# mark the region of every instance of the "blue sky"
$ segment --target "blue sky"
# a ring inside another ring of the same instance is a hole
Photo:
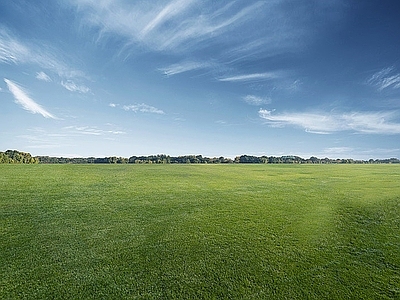
[[[400,6],[399,1],[301,1],[289,0],[253,1],[213,1],[175,0],[171,1],[117,0],[68,0],[42,1],[15,0],[0,2],[0,151],[16,149],[37,155],[66,156],[122,156],[160,154],[179,155],[196,154],[231,157],[243,154],[254,155],[291,155],[362,159],[400,157]]]

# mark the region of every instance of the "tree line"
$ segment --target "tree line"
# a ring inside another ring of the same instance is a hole
[[[357,160],[351,159],[336,159],[311,157],[306,159],[298,156],[259,156],[243,155],[235,157],[234,159],[222,157],[204,157],[200,155],[169,156],[164,154],[145,156],[132,156],[128,158],[115,156],[100,158],[93,157],[81,158],[71,158],[44,156],[37,156],[33,157],[30,153],[22,152],[15,150],[8,150],[4,152],[0,152],[0,163],[7,164],[95,164],[229,164],[233,163],[256,164],[363,164],[400,163],[400,160],[396,158],[382,159]]]
[[[116,157],[116,156],[100,158],[91,157],[85,158],[66,158],[60,157],[38,156],[39,162],[49,164],[58,163],[93,164],[161,164],[204,164],[227,163],[231,163],[235,162],[230,158],[218,157],[211,158],[200,155],[193,155],[177,156],[177,157],[161,154],[157,155],[143,156],[132,156],[128,158],[122,157]]]
[[[0,152],[0,163],[7,164],[35,164],[39,163],[39,158],[37,157],[32,157],[30,153],[22,152],[14,150],[8,150],[4,152]]]
[[[222,157],[204,157],[200,155],[171,156],[163,154],[144,156],[119,157],[115,156],[105,157],[76,157],[72,158],[64,157],[40,156],[33,156],[29,153],[15,150],[8,150],[4,152],[0,152],[0,163],[7,164],[96,164],[230,164],[234,163],[247,164],[380,164],[384,163],[399,164],[400,160],[396,158],[382,159],[375,159],[364,160],[319,158],[313,156],[309,158],[304,158],[297,156],[290,155],[280,156],[258,156],[246,155],[236,156],[234,159]]]

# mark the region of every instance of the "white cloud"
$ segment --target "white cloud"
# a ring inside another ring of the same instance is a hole
[[[62,74],[71,70],[68,67],[60,61],[59,61],[51,54],[45,49],[49,47],[39,47],[35,45],[31,44],[27,44],[22,42],[11,34],[6,30],[4,28],[0,28],[0,61],[4,63],[11,63],[15,64],[26,63],[36,64],[46,69],[49,69],[58,73],[58,74]]]
[[[140,31],[140,37],[143,38],[154,29],[158,26],[167,21],[180,14],[184,11],[191,5],[193,1],[191,0],[178,0],[172,2],[165,7]]]
[[[99,129],[98,127],[94,126],[69,126],[62,128],[65,130],[69,132],[70,133],[84,135],[92,135],[96,136],[109,135],[117,135],[126,134],[126,132],[118,130],[109,130]]]
[[[100,39],[105,38],[109,35],[117,35],[127,40],[127,44],[134,43],[144,44],[152,50],[161,51],[170,50],[178,52],[185,48],[200,44],[204,41],[232,30],[235,26],[247,21],[253,20],[254,16],[265,3],[260,1],[253,4],[233,3],[222,5],[218,2],[212,3],[202,3],[192,0],[156,1],[129,2],[117,1],[71,0],[83,14],[85,20],[89,25],[99,29]]]
[[[15,99],[15,102],[19,104],[26,110],[30,111],[30,112],[35,114],[37,113],[42,115],[43,117],[48,118],[56,119],[56,117],[47,111],[37,103],[29,97],[25,91],[18,85],[12,81],[5,78],[3,79],[6,83],[9,90],[13,95]]]
[[[355,148],[343,146],[344,147],[337,147],[325,148],[322,152],[317,155],[313,154],[313,156],[321,157],[338,158],[347,158],[367,160],[372,158],[373,159],[386,159],[390,157],[394,157],[398,154],[400,149],[396,148],[392,149],[378,148]]]
[[[109,106],[113,108],[119,107],[126,111],[132,111],[136,113],[138,112],[147,113],[161,114],[165,114],[165,112],[164,111],[157,108],[143,103],[141,104],[137,104],[125,105],[121,106],[120,104],[112,103],[110,103]]]
[[[260,81],[278,78],[279,77],[277,73],[269,72],[265,72],[267,73],[259,73],[240,75],[227,77],[223,77],[218,79],[219,81],[228,82],[248,81]]]
[[[359,133],[376,134],[400,134],[400,123],[392,122],[390,121],[396,118],[394,112],[356,112],[339,114],[317,113],[291,113],[273,114],[273,111],[269,111],[264,109],[259,109],[259,116],[272,126],[277,127],[283,127],[287,125],[291,126],[295,126],[303,128],[308,132],[313,133],[326,134],[343,131],[351,131]]]
[[[72,81],[73,80],[69,80],[67,81],[62,81],[61,84],[63,87],[70,91],[75,92],[86,93],[90,92],[90,89],[84,85],[79,85]]]
[[[254,40],[246,41],[244,44],[243,42],[238,45],[226,50],[223,55],[228,59],[233,59],[233,62],[243,59],[247,59],[253,57],[268,56],[273,55],[277,52],[281,51],[288,47],[292,43],[287,43],[287,45],[283,45],[283,41],[273,41],[276,39],[281,39],[284,34],[280,35],[276,34],[275,37],[270,36],[258,38]],[[279,49],[273,49],[277,47]],[[280,27],[276,27],[280,29]]]
[[[176,63],[178,64],[173,64],[165,68],[158,69],[162,72],[167,76],[170,76],[190,71],[208,68],[212,66],[213,65],[212,63],[204,62],[197,62],[185,61],[187,62]]]
[[[145,1],[107,0],[63,0],[64,5],[71,5],[77,9],[82,23],[80,27],[93,39],[93,31],[98,33],[96,43],[117,42],[121,47],[115,52],[128,57],[139,51],[158,51],[169,55],[178,53],[183,55],[185,62],[168,66],[160,69],[165,75],[170,76],[189,71],[215,67],[213,77],[218,79],[226,69],[237,70],[236,74],[244,73],[243,69],[237,67],[242,60],[254,61],[263,57],[270,57],[289,52],[298,52],[316,32],[313,21],[317,19],[327,21],[326,14],[337,14],[340,4],[315,3],[316,14],[302,14],[310,5],[301,3],[291,10],[282,0],[272,1],[229,1],[161,0]],[[220,81],[259,81],[277,78],[277,74],[265,73],[256,69],[253,74],[221,77]],[[205,56],[212,57],[212,61],[206,61]]]
[[[0,63],[15,64],[32,64],[49,71],[55,73],[60,77],[66,79],[82,78],[86,79],[87,77],[84,72],[73,68],[67,62],[72,59],[67,59],[65,55],[61,51],[43,43],[42,41],[37,41],[23,42],[19,39],[11,34],[8,30],[0,27]],[[50,76],[42,71],[36,74],[36,79],[47,81],[51,81]]]
[[[48,82],[51,82],[52,81],[50,77],[45,73],[42,71],[40,72],[38,72],[36,76],[37,79],[40,80]]]
[[[179,47],[184,47],[183,44],[195,41],[197,45],[202,41],[210,38],[210,35],[215,37],[235,28],[235,25],[239,25],[241,21],[249,21],[263,4],[262,2],[258,2],[242,9],[232,15],[232,11],[233,3],[229,3],[225,6],[215,11],[211,14],[204,14],[199,17],[198,15],[193,15],[180,23],[178,29],[174,31],[170,37],[163,42],[162,49],[175,49]]]
[[[263,81],[277,78],[278,74],[266,73],[257,70],[252,74],[219,77],[227,70],[237,70],[236,75],[245,72],[236,67],[241,60],[256,60],[262,57],[269,57],[293,51],[299,51],[306,42],[309,36],[314,34],[315,30],[310,30],[311,23],[306,22],[312,17],[305,15],[299,19],[297,10],[289,12],[281,0],[275,1],[208,1],[180,0],[129,1],[119,0],[69,0],[64,2],[77,8],[82,22],[81,30],[86,30],[92,39],[94,31],[98,33],[97,43],[105,43],[117,39],[121,47],[115,52],[128,57],[139,51],[156,51],[169,54],[173,53],[188,54],[183,56],[186,61],[158,69],[166,75],[170,76],[194,70],[213,68],[215,76],[218,80],[235,82],[242,81]],[[304,11],[309,5],[299,4],[300,11]],[[213,59],[208,61],[204,59],[206,53]],[[323,14],[324,10],[315,9]],[[292,14],[296,14],[296,18],[292,18]]]
[[[367,81],[370,84],[378,88],[379,91],[389,88],[397,89],[400,88],[400,73],[395,74],[394,69],[394,67],[388,67],[390,68],[385,68],[377,72],[370,77]]]
[[[253,95],[247,95],[243,97],[243,100],[247,103],[251,105],[259,106],[260,105],[265,104],[269,104],[271,103],[271,99],[267,97],[262,98],[262,97],[257,96]]]
[[[155,107],[142,103],[143,104],[139,104],[127,105],[123,106],[123,109],[127,111],[140,112],[146,113],[165,114],[164,111],[161,110]]]
[[[15,64],[20,61],[24,61],[28,59],[31,52],[28,48],[17,40],[11,37],[9,33],[4,29],[0,27],[0,62],[7,63],[13,63]]]

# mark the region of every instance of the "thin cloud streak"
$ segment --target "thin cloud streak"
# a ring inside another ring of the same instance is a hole
[[[86,75],[82,71],[71,68],[65,61],[65,59],[59,59],[63,56],[61,51],[52,48],[41,43],[33,44],[35,43],[24,43],[14,36],[7,30],[0,27],[0,63],[15,64],[15,65],[22,64],[31,64],[39,66],[39,67],[50,71],[56,73],[59,77],[67,79],[76,78],[86,78]],[[35,78],[48,81],[51,78],[43,72],[39,72]]]
[[[245,18],[247,16],[252,16],[259,9],[263,2],[258,2],[241,10],[237,13],[230,17],[227,10],[233,5],[230,3],[213,13],[208,15],[194,16],[191,19],[183,21],[178,28],[180,30],[170,31],[171,35],[162,45],[161,49],[175,49],[185,44],[192,42],[197,45],[201,42],[210,37],[210,33],[214,37],[222,34],[227,31],[232,30],[239,21],[244,20],[242,21],[250,20]],[[224,19],[220,17],[224,15]]]
[[[251,105],[258,106],[264,104],[269,104],[271,103],[271,99],[269,98],[263,98],[258,96],[252,95],[247,95],[243,97],[243,100],[247,103]]]
[[[90,89],[87,87],[83,85],[79,85],[74,82],[70,80],[63,82],[62,80],[61,84],[64,88],[68,90],[73,92],[86,93],[90,92]]]
[[[19,86],[15,83],[8,79],[4,78],[5,83],[6,83],[9,90],[15,98],[15,102],[23,107],[24,109],[29,111],[34,114],[41,114],[43,117],[48,118],[57,119],[55,116],[50,113],[37,103],[29,97],[25,91]]]
[[[164,114],[165,114],[165,112],[155,107],[142,103],[143,104],[139,104],[127,105],[123,106],[123,109],[126,111],[140,112],[145,113]]]
[[[199,2],[191,0],[186,0],[139,2],[134,3],[121,1],[69,0],[70,4],[74,5],[82,16],[82,29],[93,28],[98,32],[97,43],[107,42],[116,38],[121,39],[121,48],[116,54],[129,56],[133,55],[132,49],[144,51],[166,52],[176,54],[188,54],[185,58],[191,57],[191,60],[157,69],[167,76],[171,76],[190,71],[205,69],[212,69],[213,77],[222,82],[256,81],[271,80],[279,78],[278,74],[260,72],[252,74],[220,77],[226,69],[232,72],[237,68],[231,65],[252,56],[256,57],[274,55],[294,49],[299,50],[299,43],[305,43],[306,37],[311,32],[299,25],[285,14],[280,1],[258,1],[253,3],[243,2]],[[205,60],[200,52],[205,49],[215,48],[216,44],[222,50],[214,54],[212,60]],[[229,34],[239,28],[246,34]],[[234,73],[241,73],[238,68]]]
[[[212,66],[212,64],[207,62],[194,62],[186,61],[188,62],[184,62],[171,65],[165,68],[164,68],[159,69],[163,74],[167,76],[171,76],[186,72],[191,71],[208,68]]]
[[[204,14],[199,16],[195,15],[185,19],[179,23],[175,30],[168,29],[169,31],[160,34],[162,35],[154,37],[165,40],[159,46],[159,50],[172,50],[179,51],[187,49],[187,45],[192,45],[192,49],[208,44],[203,41],[210,39],[210,36],[215,37],[227,32],[235,27],[235,25],[239,25],[239,21],[247,21],[251,20],[245,16],[254,16],[254,13],[259,9],[263,2],[258,2],[241,10],[230,18],[227,10],[233,5],[230,3],[218,10],[212,14]]]
[[[294,126],[304,128],[306,131],[311,133],[326,134],[344,131],[353,131],[357,133],[374,134],[400,134],[400,123],[391,122],[389,121],[395,118],[394,112],[358,112],[338,114],[312,113],[293,113],[273,114],[273,111],[263,109],[259,109],[259,117],[263,119],[272,127],[277,127]]]
[[[393,75],[394,67],[389,67],[381,70],[372,75],[368,80],[367,83],[376,87],[380,91],[381,91],[388,88],[396,89],[400,88],[400,73],[394,74]]]
[[[11,63],[15,64],[22,60],[24,60],[28,57],[30,53],[29,49],[18,41],[12,38],[4,28],[0,28],[0,62],[5,63]]]
[[[121,106],[118,104],[114,103],[110,103],[109,106],[109,107],[116,108],[121,108],[126,111],[132,111],[136,113],[138,112],[145,113],[161,114],[165,114],[166,113],[162,110],[152,106],[148,105],[144,103],[138,104],[125,105]]]
[[[194,1],[184,0],[177,0],[179,1],[174,1],[161,10],[161,12],[153,19],[142,29],[140,33],[140,37],[144,38],[146,35],[158,26],[168,20],[169,20],[175,16],[178,15],[188,8],[188,6]]]
[[[36,76],[37,79],[40,80],[48,82],[51,82],[52,81],[50,77],[45,73],[42,71],[40,72],[38,72]]]
[[[126,4],[119,1],[110,1],[104,2],[89,0],[71,0],[83,14],[86,24],[95,27],[99,30],[99,40],[106,38],[108,34],[117,35],[126,39],[126,44],[138,43],[143,44],[155,51],[163,51],[167,50],[179,52],[188,47],[197,48],[205,40],[215,37],[233,29],[234,25],[251,20],[254,15],[265,3],[261,1],[243,8],[232,3],[227,4],[210,13],[208,9],[202,9],[198,2],[191,0],[175,0],[166,4],[162,1],[149,4],[145,2],[132,5]]]
[[[275,79],[279,77],[276,73],[268,72],[264,73],[261,73],[249,74],[226,77],[219,78],[218,80],[224,82],[229,82],[248,81],[261,81],[266,80]]]
[[[110,135],[117,135],[126,134],[126,132],[118,130],[104,130],[94,126],[68,126],[63,128],[65,130],[71,133],[83,135],[89,135],[100,136],[112,134]]]

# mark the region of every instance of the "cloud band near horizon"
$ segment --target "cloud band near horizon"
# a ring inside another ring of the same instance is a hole
[[[306,112],[273,114],[273,112],[265,109],[260,109],[259,114],[260,118],[264,119],[270,126],[275,127],[295,126],[304,128],[307,132],[321,134],[327,134],[344,131],[352,131],[357,133],[374,134],[400,134],[400,124],[392,121],[395,117],[394,112],[356,112],[337,114]]]

